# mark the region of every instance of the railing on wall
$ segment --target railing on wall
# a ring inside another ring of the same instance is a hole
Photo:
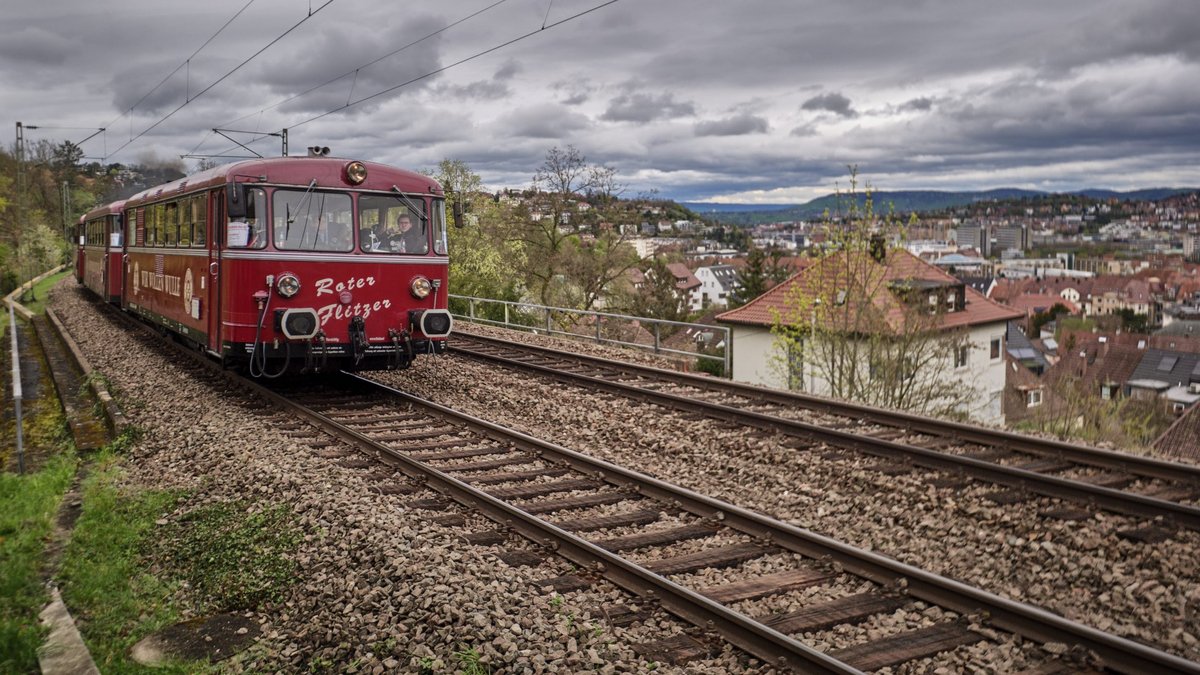
[[[549,335],[586,339],[597,343],[614,345],[697,359],[700,369],[731,377],[732,334],[728,327],[636,317],[627,315],[563,308],[450,294],[450,310],[456,319]]]

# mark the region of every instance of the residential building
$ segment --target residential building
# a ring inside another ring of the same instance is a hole
[[[695,276],[701,283],[699,289],[693,291],[690,306],[693,311],[697,311],[711,307],[723,307],[727,306],[730,293],[735,289],[737,281],[737,270],[733,265],[725,264],[719,264],[696,268]]]
[[[897,331],[905,313],[915,307],[937,308],[930,311],[932,331],[961,331],[966,340],[963,347],[945,355],[937,376],[942,382],[961,387],[972,394],[962,413],[981,423],[1003,424],[1002,396],[1005,384],[1004,340],[1008,321],[1020,318],[1020,314],[990,300],[952,276],[904,250],[894,249],[883,259],[870,263],[868,275],[883,282],[884,290],[864,299],[847,298],[844,291],[828,299],[829,303],[861,306],[857,311],[878,313],[889,330]],[[718,322],[733,326],[733,380],[780,388],[800,389],[827,396],[832,389],[812,363],[803,364],[803,355],[782,355],[771,329],[777,317],[789,314],[788,297],[795,293],[815,295],[829,277],[830,259],[849,254],[836,253],[811,266],[742,307],[717,316]],[[864,339],[856,334],[840,332],[836,325],[825,325],[825,332],[842,341]],[[793,361],[793,368],[782,368],[776,365],[785,360]],[[870,364],[855,365],[866,371]]]

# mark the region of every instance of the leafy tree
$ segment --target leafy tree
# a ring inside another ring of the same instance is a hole
[[[515,216],[511,209],[495,202],[482,191],[481,178],[462,160],[444,159],[428,174],[440,181],[447,191],[448,211],[453,212],[454,203],[461,203],[467,215],[468,224],[457,224],[449,230],[450,261],[449,276],[450,292],[459,295],[511,301],[519,300],[523,288],[522,280],[512,272],[523,265],[524,251],[518,242],[506,240],[507,225]],[[499,306],[484,308],[494,313],[486,317],[495,320],[502,318],[504,312]]]
[[[626,234],[623,228],[605,225],[599,220],[614,204],[621,189],[612,169],[588,165],[578,149],[568,146],[565,150],[556,147],[548,151],[545,161],[533,178],[535,216],[508,222],[507,240],[521,247],[524,253],[517,268],[529,291],[539,304],[591,310],[637,261],[635,252],[625,242]],[[581,217],[578,207],[585,195],[601,206],[599,214]]]
[[[948,360],[969,344],[966,333],[941,329],[945,302],[937,302],[932,312],[921,285],[890,275],[887,267],[898,255],[909,255],[889,242],[902,238],[901,226],[891,213],[880,215],[874,211],[871,189],[858,195],[856,170],[851,166],[847,211],[840,220],[827,222],[831,246],[825,255],[799,275],[786,293],[785,309],[776,316],[772,329],[775,339],[775,365],[793,386],[867,404],[930,415],[962,418],[977,395],[971,384],[944,375],[952,367]]]
[[[1121,320],[1121,324],[1124,330],[1133,333],[1147,333],[1149,328],[1149,317],[1144,314],[1140,314],[1129,308],[1121,308],[1114,312]]]
[[[688,314],[685,298],[679,293],[674,276],[668,268],[666,261],[660,258],[653,258],[647,262],[643,271],[645,279],[642,287],[633,293],[629,311],[634,316],[675,321],[684,321]]]

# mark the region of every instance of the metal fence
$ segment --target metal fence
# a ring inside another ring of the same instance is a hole
[[[732,334],[728,327],[637,317],[626,315],[555,307],[450,294],[450,311],[457,319],[542,334],[586,339],[601,344],[609,344],[652,351],[657,354],[678,355],[697,359],[701,369],[726,377],[731,377]],[[676,337],[682,332],[684,337]]]
[[[17,326],[14,306],[10,303],[9,308],[10,329],[11,335],[12,385],[16,431],[16,454],[19,474],[24,474],[23,431],[22,398],[21,373],[20,368]]]

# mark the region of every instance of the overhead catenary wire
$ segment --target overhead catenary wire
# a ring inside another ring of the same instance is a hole
[[[111,153],[110,157],[117,154],[126,147],[169,119],[193,101],[199,98],[252,61],[257,57],[291,33],[311,18],[334,2],[336,0],[327,0],[315,9],[311,9],[306,16],[216,80],[154,123],[123,144]]]
[[[620,0],[608,0],[600,4],[555,22],[546,25],[486,49],[442,67],[435,69],[401,83],[356,100],[345,105],[296,123],[290,124],[288,128],[296,128],[338,112],[373,99],[425,79],[509,46],[542,32],[564,24],[618,2]]]
[[[496,1],[400,47],[380,56],[353,69],[336,76],[296,94],[289,96],[259,110],[225,122],[219,126],[229,126],[256,115],[262,116],[266,111],[276,108],[351,75],[355,75],[355,82],[348,93],[346,106],[351,105],[353,92],[360,71],[402,52],[484,13],[508,1],[509,0],[496,0]],[[188,155],[195,155],[199,149],[213,134],[210,130],[191,151]],[[260,137],[246,142],[252,143],[267,137],[266,133]]]
[[[195,57],[243,13],[257,0],[250,0],[178,66],[168,74],[164,78],[124,112],[103,126],[110,127],[123,116],[130,115],[135,108],[161,87],[182,68],[186,66],[190,69],[190,61]],[[190,85],[190,71],[189,73],[189,87]]]
[[[545,31],[570,22],[615,3],[620,0],[607,0],[597,5],[549,24],[544,23],[538,28],[449,64],[430,71],[401,83],[382,90],[299,122],[287,125],[290,130],[315,121],[415,83],[519,42]],[[262,109],[231,121],[233,123],[264,112],[356,72],[349,71],[321,84]],[[411,43],[360,67],[366,67],[468,19],[507,0],[499,0],[491,5]],[[260,137],[246,141],[247,145],[269,137],[265,133]],[[207,135],[188,156],[195,156],[195,151],[208,139]],[[227,155],[219,154],[213,157],[222,157]],[[228,152],[235,148],[231,148],[221,152]]]

